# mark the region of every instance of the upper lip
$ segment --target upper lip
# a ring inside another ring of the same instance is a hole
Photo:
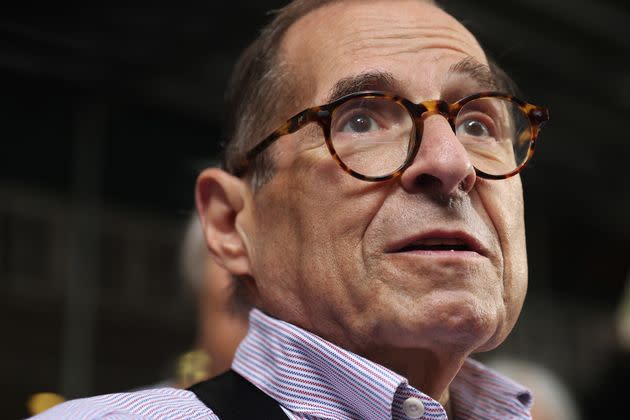
[[[482,242],[474,236],[466,232],[461,231],[434,230],[415,235],[395,242],[386,249],[388,253],[404,252],[405,248],[411,247],[415,245],[437,246],[441,244],[446,245],[454,245],[461,247],[468,251],[473,251],[484,256],[488,256],[488,251]]]

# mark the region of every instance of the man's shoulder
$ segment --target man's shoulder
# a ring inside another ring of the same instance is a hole
[[[216,415],[198,399],[192,392],[173,388],[158,388],[131,392],[109,394],[69,401],[54,407],[33,418],[40,420],[66,418],[81,419],[160,419],[219,419]]]

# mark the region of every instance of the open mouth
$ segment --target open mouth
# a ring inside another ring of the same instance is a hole
[[[463,241],[455,239],[436,239],[430,238],[428,239],[423,239],[409,244],[397,250],[396,252],[425,251],[475,251],[470,245]]]
[[[425,234],[419,237],[409,239],[390,248],[390,252],[395,253],[422,252],[471,252],[483,255],[487,254],[483,250],[481,243],[473,237],[461,232],[435,232]]]

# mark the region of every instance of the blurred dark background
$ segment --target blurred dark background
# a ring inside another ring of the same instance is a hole
[[[0,7],[0,311],[0,371],[2,418],[26,416],[25,402],[30,394],[48,390],[72,397],[125,390],[165,378],[176,355],[193,345],[195,309],[177,270],[178,241],[193,205],[193,185],[197,171],[216,157],[221,126],[223,89],[236,57],[269,18],[266,12],[286,2],[233,0],[225,3],[208,1],[179,7],[161,0],[134,6],[77,7],[57,2],[35,8]],[[441,4],[465,23],[520,86],[525,99],[551,108],[551,120],[542,133],[533,163],[523,174],[530,264],[530,290],[521,321],[500,352],[548,365],[569,385],[587,414],[598,389],[625,396],[625,386],[609,386],[612,355],[620,355],[614,319],[630,266],[630,142],[627,117],[630,110],[630,9],[622,0],[446,1]]]

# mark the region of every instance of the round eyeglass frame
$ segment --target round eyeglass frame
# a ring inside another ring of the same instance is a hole
[[[411,165],[419,150],[422,138],[424,125],[423,120],[426,116],[438,114],[444,116],[455,133],[455,120],[460,110],[468,103],[476,99],[489,98],[496,98],[508,101],[516,105],[522,111],[529,121],[531,137],[526,159],[513,170],[505,174],[497,175],[489,174],[475,167],[476,176],[486,179],[506,179],[520,173],[533,156],[540,129],[549,119],[549,112],[547,108],[526,102],[510,94],[492,91],[482,92],[467,96],[453,103],[442,100],[431,100],[415,103],[401,96],[381,91],[362,91],[346,95],[328,104],[308,108],[293,116],[254,147],[247,152],[234,171],[235,175],[240,176],[244,175],[254,159],[281,137],[296,132],[308,124],[315,122],[322,128],[327,147],[333,158],[343,170],[354,177],[365,181],[374,182],[385,181],[399,176]],[[405,108],[411,117],[415,128],[415,136],[409,141],[413,141],[403,164],[397,169],[387,175],[377,176],[366,176],[351,169],[340,159],[334,147],[331,136],[332,115],[337,108],[349,100],[358,98],[381,98],[390,100]]]

